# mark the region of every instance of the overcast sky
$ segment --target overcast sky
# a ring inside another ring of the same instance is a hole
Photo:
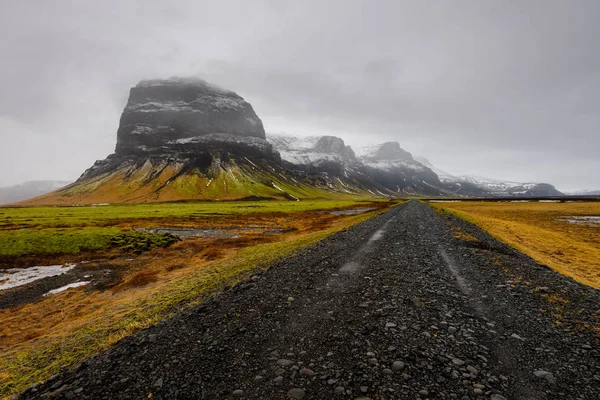
[[[268,132],[307,135],[337,135],[353,146],[395,140],[410,153],[427,157],[433,164],[452,173],[478,175],[520,181],[548,181],[563,190],[600,187],[600,0],[399,1],[305,0],[223,1],[121,1],[0,0],[0,139],[0,187],[34,179],[75,179],[87,168],[113,151],[120,114],[126,103],[129,89],[141,79],[196,75],[242,95],[253,106]]]

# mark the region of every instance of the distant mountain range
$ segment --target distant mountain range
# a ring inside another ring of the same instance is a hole
[[[575,191],[568,191],[564,193],[568,195],[579,196],[600,196],[600,190],[579,190]]]
[[[487,195],[500,196],[562,196],[564,194],[551,185],[546,183],[525,183],[488,178],[470,175],[465,175],[457,176],[450,174],[435,167],[424,157],[418,157],[419,162],[431,169],[436,173],[441,181],[447,183],[457,185],[473,185],[485,191]]]
[[[108,203],[130,203],[187,200],[284,199],[365,197],[434,196],[556,196],[563,195],[550,184],[506,182],[474,177],[455,177],[437,169],[424,158],[416,159],[396,142],[388,142],[354,150],[340,138],[332,136],[303,137],[286,135],[266,135],[261,121],[249,103],[235,93],[215,86],[196,78],[172,78],[164,80],[142,81],[130,90],[129,99],[120,119],[115,153],[97,162],[75,182],[55,191],[20,203],[24,205],[62,205]]]
[[[30,181],[20,184],[12,186],[0,188],[0,204],[8,204],[32,198],[54,191],[71,183],[72,182],[68,181],[38,180],[40,181]]]

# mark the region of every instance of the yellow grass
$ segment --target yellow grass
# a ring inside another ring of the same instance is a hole
[[[335,216],[318,213],[293,213],[271,216],[280,218],[280,226],[294,228],[281,235],[250,234],[230,239],[189,239],[165,249],[156,249],[141,255],[133,262],[115,260],[110,263],[113,271],[121,271],[122,279],[113,286],[102,290],[74,289],[30,303],[0,311],[0,399],[5,399],[34,383],[42,381],[59,371],[62,366],[71,366],[108,347],[120,339],[171,315],[175,311],[202,301],[222,288],[243,280],[280,257],[286,256],[333,233],[362,221],[397,203],[388,202],[379,210],[353,216]],[[255,214],[244,217],[253,221],[259,217]]]
[[[462,201],[464,202],[434,204],[435,208],[449,211],[487,230],[491,235],[559,272],[589,286],[600,289],[600,226],[590,226],[570,223],[564,220],[572,216],[600,216],[600,202],[571,202],[555,203],[525,202],[521,203],[507,202],[490,202]]]

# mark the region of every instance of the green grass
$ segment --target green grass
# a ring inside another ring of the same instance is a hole
[[[27,255],[42,255],[75,254],[84,251],[94,251],[114,247],[118,247],[137,253],[148,250],[154,247],[165,247],[177,241],[177,238],[169,234],[155,234],[130,230],[125,230],[115,227],[80,227],[82,228],[51,229],[32,229],[4,230],[0,232],[0,257],[17,257]]]
[[[110,226],[125,221],[163,218],[176,219],[189,219],[206,218],[216,216],[232,216],[252,213],[291,212],[297,212],[332,209],[356,206],[361,205],[353,200],[323,200],[289,201],[272,201],[191,202],[97,206],[59,207],[0,208],[0,227],[41,227],[45,228]]]
[[[341,224],[323,231],[304,235],[287,240],[240,249],[230,260],[212,262],[208,267],[192,271],[180,280],[171,282],[159,291],[118,312],[118,317],[104,319],[98,323],[91,323],[64,336],[56,336],[37,343],[31,348],[0,357],[0,398],[6,398],[25,389],[31,384],[45,380],[65,366],[73,366],[101,350],[105,349],[118,340],[171,315],[176,311],[203,301],[225,287],[233,285],[266,268],[280,258],[289,256],[302,248],[315,243],[342,229],[363,221],[382,211],[378,211],[348,218]]]
[[[115,227],[105,228],[86,227],[75,229],[23,229],[7,231],[8,230],[0,231],[0,256],[16,257],[26,255],[76,254],[82,251],[88,251],[97,250],[109,247],[110,239],[121,232],[121,229]]]

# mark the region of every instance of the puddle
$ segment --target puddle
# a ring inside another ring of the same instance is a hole
[[[143,232],[154,233],[169,233],[173,235],[177,236],[183,239],[191,237],[198,237],[221,238],[237,238],[241,236],[232,230],[210,229],[199,229],[179,228],[175,228],[165,227],[163,228],[155,228],[151,229],[141,228],[135,228],[134,230]]]
[[[328,214],[333,215],[338,215],[336,216],[343,215],[356,215],[364,212],[371,211],[375,210],[375,208],[357,208],[359,209],[342,210],[338,210],[327,212]]]
[[[74,268],[77,264],[69,264],[65,266],[61,265],[42,266],[38,266],[27,268],[15,268],[3,270],[0,270],[0,290],[4,290],[20,286],[48,277],[57,276],[67,272]]]
[[[66,285],[56,289],[51,290],[43,295],[44,297],[62,292],[67,290],[71,288],[74,288],[84,286],[89,284],[91,282],[83,281],[81,282],[77,282]]]
[[[239,238],[244,233],[262,233],[266,235],[270,235],[282,233],[284,231],[278,228],[274,229],[265,230],[265,228],[257,227],[256,228],[250,227],[244,227],[232,229],[199,229],[172,227],[163,227],[159,228],[154,228],[150,229],[144,228],[134,228],[134,230],[143,232],[154,233],[169,233],[183,239],[193,237],[218,238]]]
[[[562,218],[557,219],[558,221],[565,222],[572,224],[582,225],[589,226],[600,226],[600,216],[567,216]]]

